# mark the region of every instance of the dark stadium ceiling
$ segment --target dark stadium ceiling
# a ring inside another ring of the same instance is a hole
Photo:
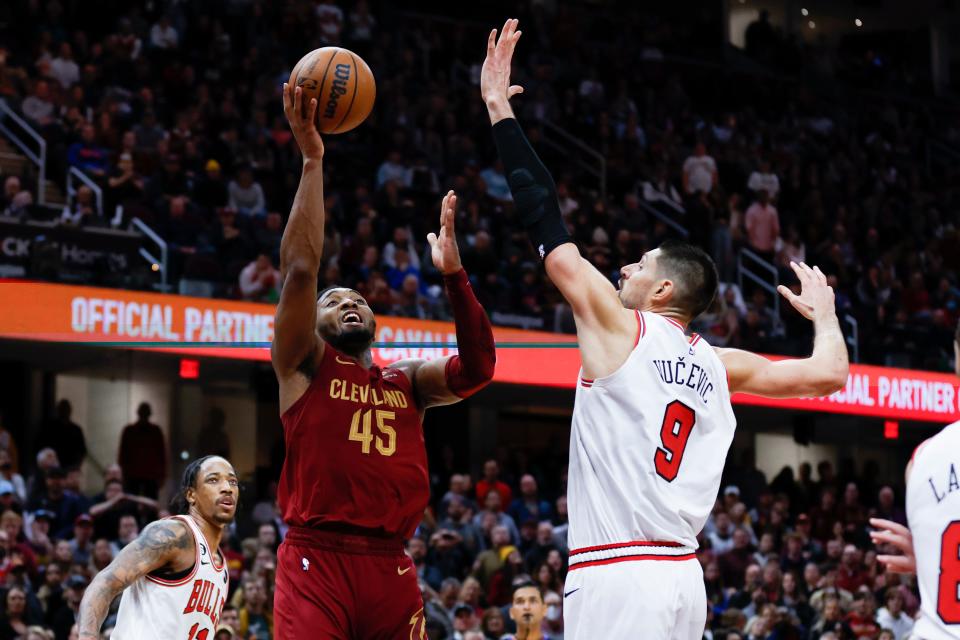
[[[916,28],[935,24],[939,26],[954,26],[960,19],[960,1],[955,0],[731,0],[723,0],[731,14],[740,9],[767,10],[773,23],[788,30],[829,32],[834,34],[854,31],[860,29],[872,31]],[[814,28],[808,26],[812,21]]]

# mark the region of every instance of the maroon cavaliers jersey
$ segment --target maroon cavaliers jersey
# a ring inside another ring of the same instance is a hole
[[[291,526],[308,527],[335,523],[380,530],[385,534],[407,538],[413,535],[429,500],[429,483],[422,425],[410,382],[404,372],[388,367],[382,370],[375,365],[368,370],[327,343],[321,362],[307,391],[282,416],[286,442],[286,457],[278,489],[279,505],[285,522]]]

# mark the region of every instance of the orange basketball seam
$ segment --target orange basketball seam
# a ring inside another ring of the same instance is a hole
[[[317,120],[316,125],[319,131],[320,127],[319,124],[319,119],[322,112],[320,103],[324,93],[324,87],[329,68],[339,52],[338,50],[330,56],[319,85],[317,100],[318,101],[317,110],[315,118]]]
[[[336,133],[343,124],[351,112],[358,90],[361,75],[359,66],[353,54],[347,50],[345,50],[351,58],[354,71],[354,88],[351,100],[343,116],[338,124],[330,133]]]

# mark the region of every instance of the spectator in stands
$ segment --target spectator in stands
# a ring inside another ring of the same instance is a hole
[[[245,164],[238,169],[237,178],[228,183],[228,206],[244,216],[253,217],[266,215],[266,202],[263,189],[259,182],[255,181],[252,169]]]
[[[511,533],[507,527],[502,525],[498,525],[493,527],[490,533],[490,548],[480,553],[477,557],[472,568],[472,575],[478,580],[481,585],[488,585],[493,574],[502,567],[509,549],[516,549],[511,543]]]
[[[433,319],[433,314],[430,308],[430,300],[420,292],[420,279],[415,273],[408,273],[403,279],[399,289],[397,301],[392,308],[391,315],[402,317],[406,317],[422,319]]]
[[[685,160],[683,166],[683,189],[686,194],[693,195],[700,193],[710,194],[718,183],[718,174],[716,162],[707,152],[705,144],[701,142],[697,142],[694,148],[694,153]]]
[[[5,600],[5,608],[0,619],[0,638],[25,638],[28,631],[28,626],[39,622],[33,612],[27,609],[27,594],[24,588],[13,586],[6,591]]]
[[[171,23],[170,15],[164,13],[156,23],[151,27],[150,36],[150,43],[153,48],[163,50],[172,49],[176,49],[178,45],[179,39],[178,33]]]
[[[108,178],[105,196],[105,214],[111,216],[117,213],[117,207],[128,208],[142,201],[144,194],[145,182],[142,176],[135,170],[133,156],[129,153],[123,153],[118,156],[116,167]]]
[[[725,510],[715,514],[713,530],[707,536],[710,542],[710,547],[717,556],[724,554],[732,549],[734,544],[733,541],[734,526],[731,522],[729,515]]]
[[[93,518],[88,514],[84,513],[77,517],[74,523],[73,533],[73,537],[69,542],[73,556],[73,563],[85,566],[89,564],[92,557],[93,547]]]
[[[883,486],[878,493],[878,502],[876,507],[871,510],[870,517],[890,520],[906,526],[907,522],[904,509],[895,504],[895,496],[893,488],[889,486]]]
[[[68,638],[76,622],[79,606],[89,582],[82,574],[72,574],[67,578],[64,605],[54,614],[52,626],[58,640],[62,638]]]
[[[33,94],[24,99],[21,105],[21,111],[27,119],[42,129],[46,129],[55,123],[55,105],[51,99],[51,95],[49,83],[43,79],[39,79],[35,82]]]
[[[152,414],[152,408],[149,403],[141,402],[137,409],[137,421],[127,425],[122,429],[118,457],[118,462],[126,482],[126,490],[133,494],[156,498],[167,474],[167,452],[164,434],[160,427],[149,420]]]
[[[279,295],[281,283],[280,274],[274,265],[271,257],[262,251],[254,261],[245,266],[239,276],[239,285],[241,293],[244,299],[252,301],[258,301],[275,302],[279,299]]]
[[[768,193],[762,189],[757,191],[756,200],[747,210],[745,216],[745,226],[747,234],[747,243],[750,248],[767,261],[773,263],[780,234],[779,216],[777,210],[770,202]]]
[[[770,161],[765,159],[760,162],[759,168],[751,173],[748,180],[747,187],[756,194],[760,191],[764,191],[768,196],[770,201],[776,201],[780,190],[780,185],[779,180],[776,174],[772,172]]]
[[[504,170],[501,160],[497,158],[493,165],[480,172],[480,176],[483,180],[486,187],[486,193],[489,197],[498,202],[512,202],[513,198],[506,177],[503,172]]]
[[[140,529],[137,519],[134,515],[122,515],[119,519],[116,537],[113,541],[117,549],[121,550],[130,543],[134,542],[139,535]]]
[[[549,503],[539,497],[536,479],[531,474],[525,474],[520,481],[520,497],[512,501],[508,511],[515,522],[525,522],[529,520],[544,521],[552,518],[552,511]]]
[[[388,182],[393,181],[400,185],[407,186],[408,170],[404,163],[402,154],[397,150],[392,150],[377,171],[376,180],[376,187],[378,190],[384,187]]]
[[[499,463],[494,459],[489,459],[484,464],[484,477],[476,483],[476,492],[478,503],[484,503],[488,492],[492,490],[496,490],[502,500],[502,503],[508,505],[512,502],[512,493],[508,485],[499,480],[500,470]]]
[[[896,588],[890,588],[885,591],[885,605],[878,610],[876,616],[876,622],[882,628],[891,630],[893,634],[893,640],[905,640],[909,637],[915,622],[905,613],[903,597]]]
[[[156,152],[161,142],[167,139],[168,135],[166,131],[157,121],[156,114],[152,109],[147,109],[141,117],[137,125],[134,126],[133,131],[137,150],[141,152],[152,153]]]
[[[69,42],[65,41],[61,43],[59,50],[59,55],[50,62],[50,73],[52,77],[58,81],[63,89],[68,89],[80,80],[80,69],[74,58],[72,48]]]
[[[204,176],[199,180],[194,188],[194,199],[196,203],[210,211],[214,211],[226,206],[229,201],[228,185],[223,178],[222,167],[216,159],[208,159],[204,166]]]
[[[45,477],[46,489],[34,503],[28,504],[27,509],[33,511],[44,509],[53,512],[56,516],[51,526],[55,538],[69,538],[76,517],[84,512],[82,501],[79,496],[69,491],[64,488],[66,473],[64,469],[56,467],[48,470]]]
[[[71,203],[65,206],[60,218],[62,223],[74,226],[95,226],[101,224],[102,222],[97,213],[95,195],[92,189],[84,183],[78,187],[75,195]]]
[[[20,474],[13,471],[12,457],[7,449],[0,448],[0,479],[4,480],[10,483],[17,500],[22,504],[26,504],[27,499],[26,483]]]
[[[84,434],[80,426],[71,420],[72,406],[68,400],[62,398],[57,404],[55,417],[44,424],[41,428],[36,440],[35,445],[38,451],[49,447],[53,449],[59,462],[63,469],[79,468],[86,456],[87,450]]]
[[[533,572],[537,567],[546,566],[547,559],[551,551],[558,550],[554,537],[553,526],[549,520],[543,520],[537,524],[535,541],[527,551],[524,556],[524,563],[528,571]]]
[[[488,532],[491,525],[485,523],[485,519],[490,519],[494,526],[504,526],[508,531],[510,535],[510,540],[515,544],[519,544],[520,540],[520,534],[515,522],[507,513],[503,512],[502,500],[499,491],[492,489],[487,492],[483,502],[483,509],[474,516],[473,523]]]
[[[6,210],[11,204],[15,196],[22,191],[20,177],[15,175],[10,175],[5,178],[4,183],[3,199],[0,202],[0,210]]]
[[[273,621],[272,614],[267,605],[267,587],[262,577],[251,577],[243,583],[243,603],[239,610],[239,633],[245,637],[253,636],[271,638],[273,633]]]
[[[439,590],[443,579],[443,574],[437,566],[427,563],[427,543],[421,538],[414,536],[407,541],[406,552],[411,559],[419,579],[425,581],[431,588]],[[447,532],[438,531],[433,535],[438,535],[443,538]]]

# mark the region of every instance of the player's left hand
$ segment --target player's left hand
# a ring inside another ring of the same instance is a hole
[[[439,236],[432,232],[427,235],[427,240],[431,248],[431,254],[434,265],[443,275],[447,275],[459,272],[462,266],[454,228],[456,212],[457,197],[452,190],[444,196],[441,207]]]
[[[904,555],[878,555],[877,560],[885,566],[890,572],[912,574],[916,572],[916,561],[913,548],[912,535],[908,528],[898,523],[889,520],[877,518],[870,518],[870,525],[879,530],[869,532],[874,545],[883,544],[890,544],[899,550]]]
[[[791,262],[790,266],[797,275],[801,285],[801,291],[799,295],[795,294],[787,287],[783,285],[778,285],[778,292],[786,298],[796,310],[808,320],[815,320],[818,316],[835,315],[835,298],[833,289],[828,285],[826,277],[818,267],[811,268],[803,262],[799,263]]]

